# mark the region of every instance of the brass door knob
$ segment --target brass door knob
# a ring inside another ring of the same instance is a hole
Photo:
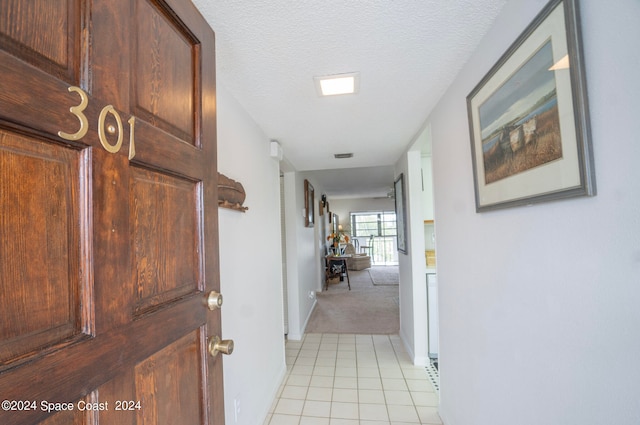
[[[223,298],[221,294],[215,291],[211,291],[208,296],[207,299],[207,305],[209,309],[209,310],[213,311],[217,309],[222,308],[221,307],[223,303]]]
[[[228,355],[232,354],[234,348],[234,344],[233,340],[222,340],[220,337],[216,336],[209,339],[208,348],[210,354],[215,357],[219,352]]]

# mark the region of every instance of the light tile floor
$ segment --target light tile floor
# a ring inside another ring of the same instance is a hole
[[[424,367],[413,365],[403,347],[398,335],[307,334],[302,341],[286,341],[287,374],[264,423],[270,425],[369,425],[442,424],[438,411],[438,395],[433,387]]]

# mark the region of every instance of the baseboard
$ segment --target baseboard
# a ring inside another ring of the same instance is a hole
[[[306,333],[306,328],[311,317],[317,305],[317,298],[314,298],[313,303],[313,305],[310,310],[308,316],[307,316],[303,325],[301,331],[303,335]]]
[[[413,357],[414,360],[413,361],[414,365],[419,366],[426,366],[430,364],[430,360],[428,357],[424,356]]]
[[[405,349],[405,350],[411,359],[414,359],[414,355],[415,355],[413,350],[410,346],[408,342],[408,339],[403,331],[401,327],[399,334],[401,340]]]
[[[288,340],[292,340],[299,341],[303,339],[306,329],[307,326],[312,314],[314,311],[317,305],[317,299],[314,299],[313,304],[307,317],[306,318],[304,323],[300,331],[300,333],[293,333],[291,332],[287,334],[287,338]],[[289,326],[289,330],[291,331],[291,326]]]
[[[297,341],[301,341],[303,338],[304,334],[290,333],[288,334],[287,335],[287,340]]]
[[[278,374],[277,372],[275,379],[273,380],[276,384],[268,394],[270,394],[268,398],[265,399],[270,400],[263,410],[260,423],[264,423],[270,412],[273,402],[277,398],[280,387],[284,384],[284,380],[286,376],[287,368],[286,363]]]
[[[401,329],[400,330],[399,335],[405,349],[407,353],[415,366],[426,366],[430,364],[430,359],[426,356],[417,356],[412,348],[408,343],[408,339]]]

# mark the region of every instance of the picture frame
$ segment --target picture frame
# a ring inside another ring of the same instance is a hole
[[[403,172],[401,173],[394,183],[395,203],[396,220],[397,242],[397,250],[405,254],[408,254],[407,234],[406,217],[406,202],[404,180]]]
[[[305,216],[305,227],[313,227],[315,214],[314,209],[314,189],[311,183],[305,178],[304,182]]]
[[[578,0],[551,0],[466,98],[470,132],[476,208],[479,212],[579,196],[592,196],[596,194],[595,174],[590,132],[588,105],[579,20]]]

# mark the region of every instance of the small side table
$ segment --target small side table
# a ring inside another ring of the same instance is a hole
[[[348,289],[351,290],[350,285],[350,280],[348,272],[347,262],[347,258],[351,258],[351,255],[343,255],[339,256],[325,256],[326,266],[325,289],[326,291],[328,288],[328,280],[334,277],[339,277],[340,281],[344,281],[344,277],[346,274],[348,285]],[[339,263],[341,265],[336,265]]]

